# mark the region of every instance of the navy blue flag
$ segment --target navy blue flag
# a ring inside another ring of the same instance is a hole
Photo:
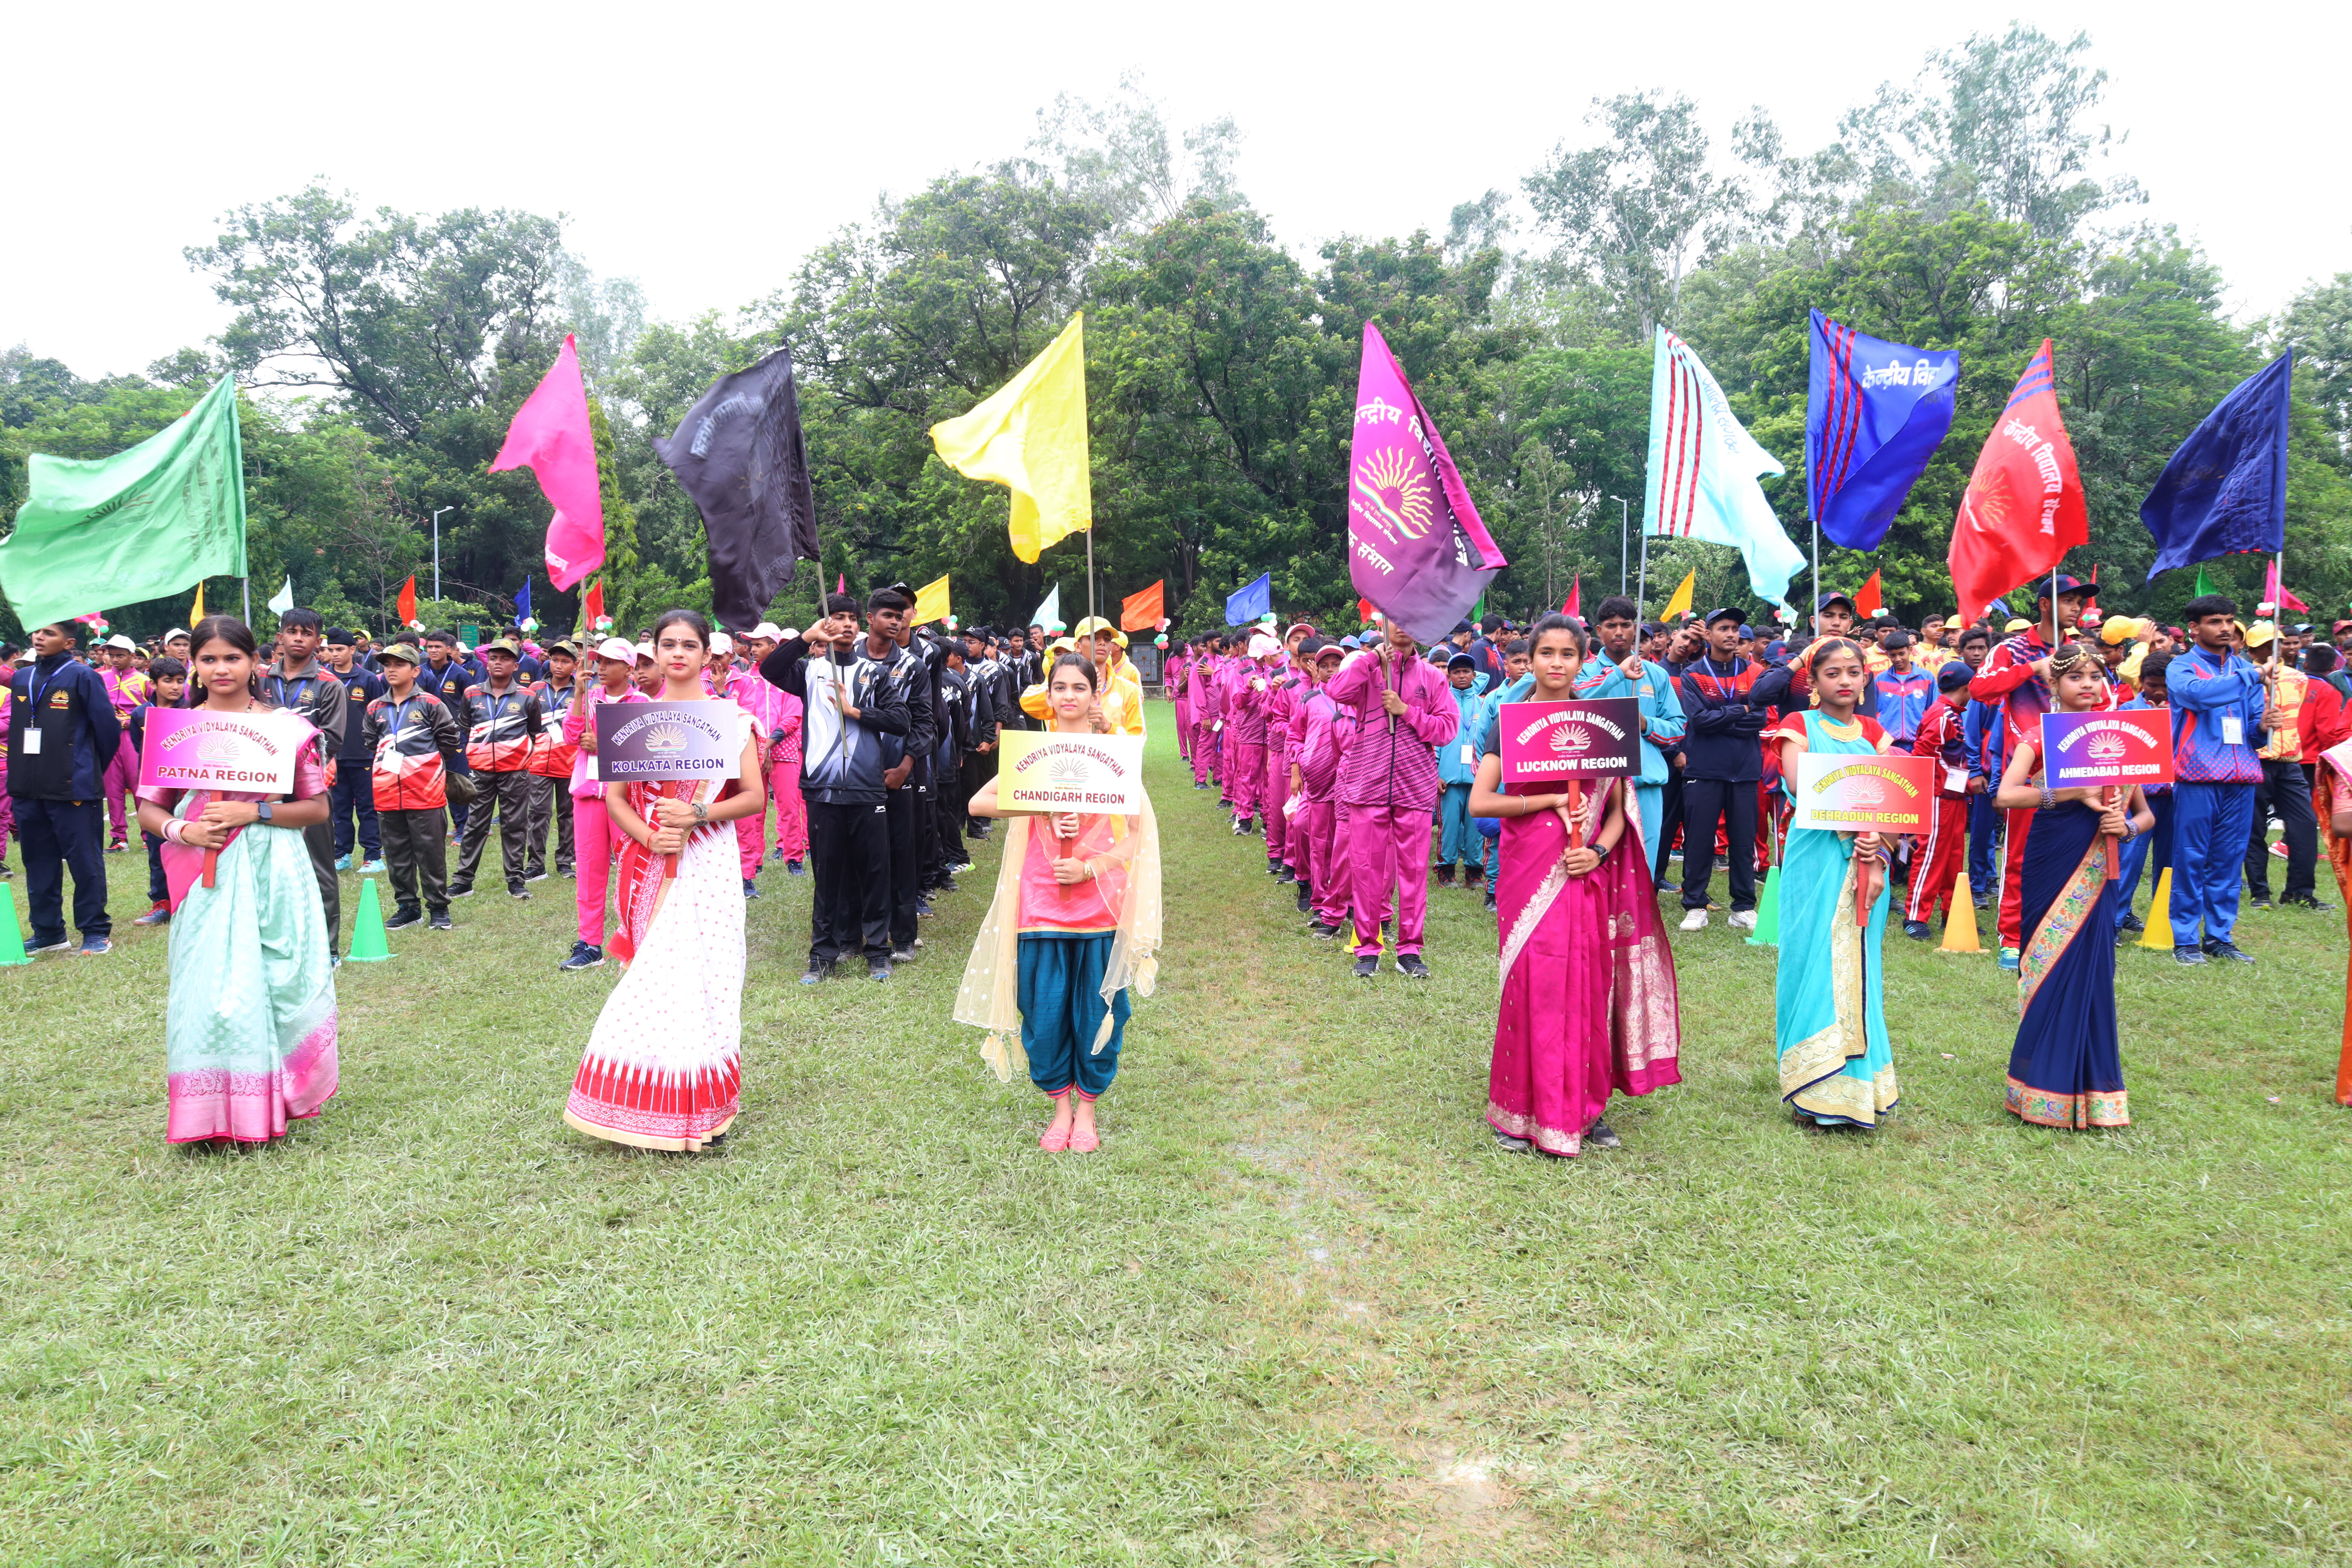
[[[1833,543],[1865,552],[1878,547],[1924,468],[1953,423],[1958,360],[1956,351],[1930,352],[1873,338],[1831,321],[1816,309],[1811,311],[1806,460],[1811,516]]]
[[[2147,577],[2232,552],[2283,551],[2292,357],[2291,350],[2239,385],[2215,407],[2173,454],[2139,510],[2155,542],[2158,552]]]
[[[515,605],[515,613],[518,623],[531,616],[530,578],[527,576],[516,597]]]
[[[1231,627],[1254,623],[1271,611],[1269,572],[1261,575],[1229,596],[1226,602],[1226,624]]]

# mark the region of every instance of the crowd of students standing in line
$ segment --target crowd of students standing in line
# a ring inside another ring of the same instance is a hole
[[[1927,941],[1957,895],[1998,911],[2000,967],[2019,973],[2021,1020],[2005,1093],[2021,1119],[2063,1127],[2127,1122],[2114,1009],[2115,946],[2143,927],[2132,901],[2141,872],[2174,871],[2168,914],[2178,963],[2253,960],[2235,941],[2241,881],[2265,905],[2270,820],[2284,821],[2287,901],[2315,909],[2312,792],[2329,803],[2330,857],[2341,887],[2352,879],[2352,801],[2342,773],[2347,693],[2338,650],[2303,629],[2242,625],[2229,599],[2210,595],[2187,605],[2185,629],[2095,614],[2092,586],[2062,576],[2032,591],[2037,618],[1906,626],[1860,616],[1845,595],[1822,595],[1810,640],[1765,642],[1729,607],[1675,627],[1640,624],[1629,599],[1604,600],[1591,624],[1551,615],[1520,637],[1494,616],[1425,652],[1394,625],[1331,641],[1304,624],[1217,634],[1173,650],[1167,678],[1196,789],[1218,788],[1236,836],[1262,836],[1269,875],[1292,883],[1317,939],[1349,938],[1357,976],[1375,977],[1391,930],[1397,973],[1423,978],[1429,886],[1480,887],[1498,920],[1505,987],[1488,1117],[1499,1139],[1559,1154],[1616,1140],[1598,1116],[1608,1089],[1640,1093],[1673,1079],[1672,955],[1654,936],[1655,894],[1676,894],[1685,932],[1706,929],[1715,859],[1727,860],[1731,930],[1752,931],[1764,872],[1779,868],[1778,1031],[1784,1098],[1801,1121],[1869,1128],[1900,1099],[1880,1000],[1878,943],[1901,885],[1905,935]],[[1573,849],[1565,799],[1498,789],[1497,709],[1507,701],[1633,697],[1643,726],[1640,775],[1586,797]],[[1929,830],[1898,839],[1788,828],[1796,755],[1822,750],[1925,754],[1943,766]],[[2041,787],[2039,719],[2045,710],[2173,707],[2177,784],[2109,792]],[[1528,1004],[1520,973],[1547,984],[1576,973],[1595,990]],[[1564,1078],[1530,1061],[1555,1064],[1584,1051],[1583,1065]]]

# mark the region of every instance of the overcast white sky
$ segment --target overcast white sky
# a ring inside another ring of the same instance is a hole
[[[474,205],[568,214],[568,244],[602,275],[636,277],[662,318],[734,308],[782,287],[810,247],[889,192],[1018,151],[1057,91],[1103,98],[1133,68],[1179,127],[1232,112],[1244,132],[1239,181],[1287,244],[1443,227],[1453,203],[1517,183],[1557,142],[1591,140],[1580,119],[1592,97],[1655,86],[1692,96],[1720,137],[1751,103],[1768,107],[1797,149],[1811,149],[1884,79],[1909,79],[1929,49],[2007,27],[2008,12],[1894,5],[1570,6],[1512,3],[1483,5],[1079,5],[778,6],[711,0],[683,6],[416,3],[390,7],[260,3],[227,10],[186,5],[29,8],[8,24],[7,111],[16,136],[0,268],[0,346],[21,341],[86,375],[131,370],[218,331],[226,318],[180,252],[214,236],[219,214],[325,176],[361,203],[425,213]],[[2058,2],[2027,18],[2055,37],[2087,28],[2111,79],[2105,116],[2129,137],[2113,166],[2141,180],[2153,218],[2179,223],[2224,267],[2241,316],[2270,311],[2306,281],[2352,268],[2352,182],[2342,176],[2340,100],[2311,88],[2313,65],[2352,50],[2352,6],[2242,5],[2220,10]]]

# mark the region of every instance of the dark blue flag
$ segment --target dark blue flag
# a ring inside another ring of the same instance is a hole
[[[515,616],[518,623],[531,617],[530,580],[527,576],[516,597],[515,605]]]
[[[1226,603],[1226,624],[1232,627],[1255,623],[1271,610],[1270,574],[1264,574],[1229,596]]]
[[[1876,339],[1840,325],[1814,309],[1811,312],[1806,460],[1811,516],[1832,542],[1850,550],[1875,550],[1953,421],[1958,363],[1957,352],[1930,352]]]
[[[2173,454],[2139,511],[2157,544],[2157,556],[2147,576],[2240,552],[2283,551],[2292,361],[2291,350],[2242,384],[2216,406]]]
[[[714,609],[720,625],[740,637],[763,619],[775,595],[794,579],[798,561],[821,556],[813,489],[790,351],[780,348],[751,366],[714,382],[667,440],[656,438],[651,445],[702,513]]]

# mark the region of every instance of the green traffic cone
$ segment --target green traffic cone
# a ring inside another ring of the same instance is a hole
[[[345,957],[352,962],[379,962],[390,957],[376,882],[371,879],[363,882],[357,912],[354,919],[351,949]]]
[[[19,930],[10,884],[0,880],[0,966],[25,964],[31,962]]]
[[[1778,946],[1778,914],[1780,897],[1779,867],[1769,868],[1763,890],[1759,901],[1756,929],[1746,941],[1748,945]]]

